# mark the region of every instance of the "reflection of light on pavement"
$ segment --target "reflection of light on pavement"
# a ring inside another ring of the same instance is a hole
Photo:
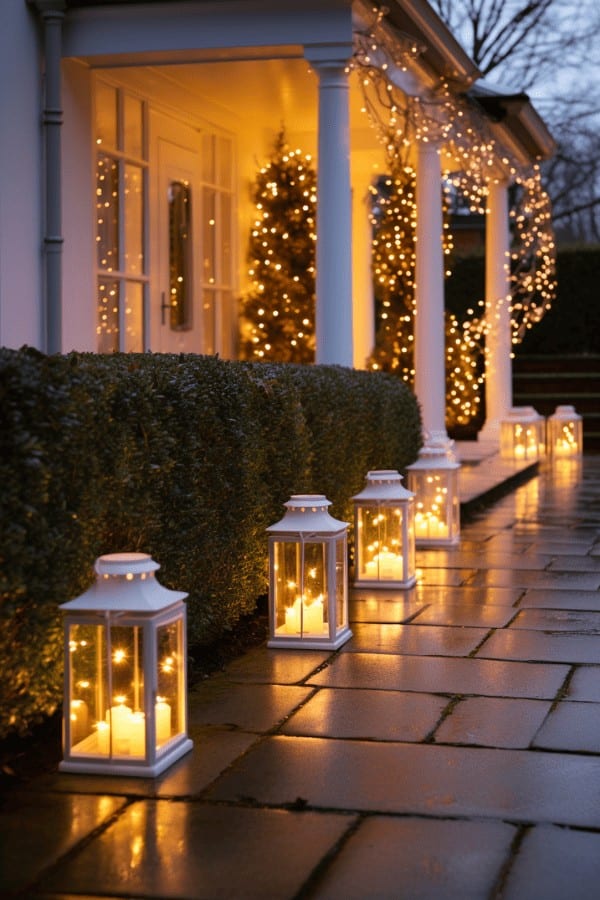
[[[141,835],[137,835],[131,840],[130,851],[131,854],[130,859],[130,869],[135,869],[139,867],[142,861],[142,853],[144,846],[144,840]]]
[[[535,477],[517,489],[515,496],[515,513],[518,520],[532,518],[536,519],[539,501],[539,478]]]

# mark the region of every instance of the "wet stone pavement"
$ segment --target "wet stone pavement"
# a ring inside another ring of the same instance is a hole
[[[418,551],[419,583],[409,591],[351,591],[352,639],[336,653],[256,648],[198,687],[190,697],[190,730],[195,749],[157,780],[60,774],[44,775],[6,795],[0,808],[0,895],[36,898],[201,898],[205,900],[338,900],[421,900],[596,900],[600,895],[600,456],[588,456],[578,463],[543,464],[537,474],[463,524],[458,549]]]

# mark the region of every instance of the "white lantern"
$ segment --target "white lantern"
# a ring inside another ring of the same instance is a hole
[[[267,529],[269,536],[269,612],[270,628],[269,647],[325,649],[337,649],[351,637],[348,621],[347,523],[335,519],[327,512],[331,502],[323,495],[301,494],[292,496],[285,505],[286,513],[281,520]]]
[[[500,424],[500,454],[502,458],[518,461],[535,461],[545,454],[545,420],[533,407],[529,406],[511,408],[506,419],[502,420]]]
[[[550,454],[555,458],[571,457],[581,455],[583,447],[582,432],[582,417],[576,413],[574,406],[570,405],[561,405],[556,407],[554,414],[548,418],[547,427],[547,441]]]
[[[60,771],[68,772],[155,777],[193,748],[187,734],[186,643],[186,622],[185,593],[169,590],[160,585],[154,573],[160,567],[149,555],[142,553],[120,553],[101,556],[95,562],[96,581],[85,593],[61,606],[65,613],[65,684],[63,730],[64,759],[59,765]]]
[[[414,511],[414,494],[403,487],[401,474],[395,470],[374,470],[367,473],[365,488],[352,498],[354,502],[355,544],[355,574],[354,583],[356,587],[375,587],[408,588],[416,583],[415,560]]]
[[[416,461],[407,467],[409,488],[415,495],[415,542],[417,547],[429,547],[452,546],[458,544],[460,533],[460,516],[458,482],[458,474],[460,466],[446,444],[430,443],[422,448]]]

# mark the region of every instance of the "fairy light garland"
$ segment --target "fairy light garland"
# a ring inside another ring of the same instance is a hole
[[[373,272],[377,302],[377,344],[371,359],[372,367],[396,372],[410,384],[414,378],[415,174],[409,160],[414,143],[436,141],[441,147],[445,207],[452,191],[464,198],[471,214],[487,213],[489,187],[494,178],[500,152],[485,119],[468,98],[454,95],[445,80],[419,97],[410,97],[390,80],[390,67],[407,73],[423,50],[408,35],[390,34],[383,9],[375,9],[371,26],[355,34],[355,52],[348,68],[356,73],[362,89],[363,109],[385,150],[391,175],[384,193],[373,188]],[[254,193],[256,216],[250,235],[250,289],[243,302],[242,350],[247,359],[313,362],[314,358],[315,250],[316,234],[316,176],[309,156],[287,148],[280,133],[271,162],[260,170]],[[551,306],[555,288],[555,250],[548,197],[541,185],[539,166],[525,172],[504,155],[501,162],[517,186],[518,202],[511,214],[514,245],[511,254],[511,323],[513,343],[517,343]],[[461,323],[451,312],[446,314],[447,424],[468,424],[479,412],[484,377],[483,348],[490,323],[509,297],[502,297],[490,305],[479,299]],[[448,277],[453,243],[446,215],[442,237]],[[305,260],[302,272],[297,267],[299,255]]]
[[[441,146],[444,187],[465,198],[470,213],[484,215],[488,210],[489,185],[494,179],[500,153],[497,143],[491,135],[488,122],[467,97],[453,94],[445,80],[419,97],[408,97],[390,78],[390,67],[406,72],[421,50],[406,40],[390,40],[384,27],[384,10],[374,9],[372,25],[355,34],[355,52],[350,68],[357,72],[363,96],[363,111],[376,131],[387,156],[390,170],[408,166],[409,155],[416,142],[434,141]],[[501,158],[502,165],[510,174],[519,190],[519,202],[512,212],[513,248],[511,254],[511,297],[498,298],[494,309],[485,310],[485,300],[477,300],[478,313],[470,309],[470,317],[460,324],[452,314],[447,315],[446,333],[447,407],[448,424],[465,424],[476,416],[485,375],[482,359],[485,337],[493,318],[503,303],[510,302],[512,341],[516,345],[550,307],[555,293],[555,249],[548,196],[543,189],[538,165],[526,171],[505,155]],[[402,339],[395,337],[390,345],[390,313],[383,303],[379,310],[378,337],[386,339],[386,347],[373,352],[372,365],[388,367],[410,382],[415,375],[411,359],[414,310],[400,316]],[[388,292],[393,290],[399,277],[405,276],[401,266],[396,273],[391,272],[397,258],[414,256],[414,247],[396,253],[386,266],[379,261],[375,279],[389,276]],[[452,238],[444,231],[444,252],[448,257]],[[413,293],[414,308],[414,275],[406,285]]]
[[[395,373],[412,387],[415,378],[414,357],[415,280],[416,252],[415,235],[417,214],[416,195],[416,173],[410,165],[400,166],[377,187],[371,187],[372,200],[370,218],[373,229],[373,274],[378,324],[376,346],[370,359],[370,367]],[[461,324],[452,313],[445,313],[446,343],[446,417],[449,425],[465,425],[477,414],[480,407],[483,376],[481,336],[471,322]],[[444,253],[449,255],[452,249],[452,239],[448,228],[446,203],[443,238]]]

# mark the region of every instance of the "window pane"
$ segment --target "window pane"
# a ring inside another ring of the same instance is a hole
[[[219,198],[220,202],[220,213],[219,217],[220,231],[220,262],[218,278],[221,285],[229,287],[231,272],[231,199],[229,195],[225,194],[221,194]]]
[[[144,348],[143,339],[143,284],[128,281],[124,286],[125,290],[124,305],[124,337],[121,349],[125,352],[143,352]]]
[[[191,189],[188,183],[175,181],[170,183],[168,196],[169,214],[169,256],[170,286],[170,327],[174,330],[182,330],[191,328],[192,314],[192,244],[191,221]]]
[[[215,191],[211,188],[205,188],[203,191],[203,217],[202,228],[203,232],[202,236],[203,258],[203,279],[205,283],[214,284],[215,282],[216,215],[215,204]]]
[[[202,181],[210,183],[214,183],[215,179],[215,140],[213,135],[204,134],[202,140]]]
[[[96,87],[95,97],[96,103],[96,143],[106,149],[117,149],[117,89],[98,81]]]
[[[203,290],[202,317],[202,352],[211,355],[216,352],[215,340],[216,314],[216,291]]]
[[[123,267],[125,271],[131,274],[142,274],[144,267],[143,244],[143,170],[138,166],[126,164],[124,175],[124,238]]]
[[[124,123],[123,146],[124,151],[127,155],[143,158],[144,154],[143,149],[143,106],[141,101],[126,94],[124,100]]]
[[[99,155],[97,163],[96,206],[97,212],[97,233],[96,238],[98,267],[110,272],[119,269],[118,217],[119,213],[118,190],[118,162],[109,156]]]
[[[97,326],[98,348],[98,353],[109,353],[118,351],[119,347],[119,282],[113,279],[100,278],[98,282],[98,322]]]
[[[231,185],[232,157],[232,148],[231,139],[221,137],[217,139],[217,183],[219,187],[229,189]]]

